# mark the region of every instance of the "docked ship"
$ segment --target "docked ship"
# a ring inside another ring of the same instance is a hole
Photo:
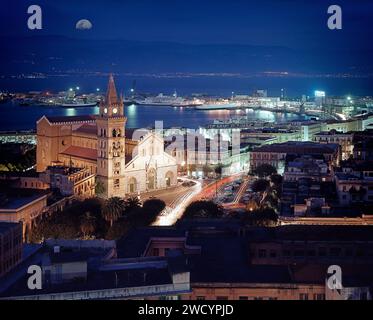
[[[193,99],[191,100],[180,97],[177,96],[176,92],[171,96],[163,95],[162,93],[157,96],[153,97],[148,97],[141,100],[135,100],[135,103],[139,105],[165,106],[178,107],[192,107],[196,106],[201,105],[204,103],[198,99]]]
[[[196,110],[210,111],[213,110],[235,110],[241,108],[241,103],[237,102],[231,102],[228,100],[216,100],[218,101],[213,101],[205,103],[206,104],[200,105],[195,107]]]
[[[97,101],[93,102],[83,101],[85,100],[80,100],[76,99],[78,100],[67,101],[66,103],[61,103],[61,107],[66,108],[76,108],[89,107],[93,107],[97,106],[98,102]]]

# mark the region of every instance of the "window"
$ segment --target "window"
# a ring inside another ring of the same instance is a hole
[[[270,253],[270,257],[272,258],[276,258],[277,256],[277,252],[273,250],[271,250]]]
[[[336,257],[340,256],[341,252],[341,249],[339,248],[331,248],[330,251],[330,255]]]
[[[241,296],[240,295],[239,300],[248,300],[248,297],[246,296]]]
[[[315,257],[316,255],[316,254],[315,250],[308,250],[307,255],[309,257]]]
[[[308,294],[301,293],[303,294],[300,294],[299,298],[300,296],[300,300],[308,300]]]
[[[360,300],[368,300],[368,296],[367,292],[364,292],[360,293]]]
[[[265,249],[260,249],[258,252],[258,257],[261,258],[265,258],[267,254]]]
[[[205,296],[197,296],[196,299],[198,301],[200,301],[205,300]]]
[[[290,257],[291,255],[291,254],[290,250],[284,250],[283,252],[283,256],[286,257]]]
[[[217,300],[219,300],[223,301],[228,300],[228,297],[226,296],[219,296],[218,295]]]
[[[296,258],[297,257],[303,257],[304,255],[304,251],[302,250],[295,250],[294,254]]]
[[[319,247],[319,256],[323,257],[326,256],[326,248],[321,247],[320,249]]]
[[[325,295],[323,294],[314,294],[313,299],[316,300],[325,300]]]

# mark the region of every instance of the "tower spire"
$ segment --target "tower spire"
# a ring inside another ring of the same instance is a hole
[[[106,104],[109,105],[115,104],[118,103],[118,99],[115,84],[113,74],[110,74],[109,79],[107,92],[106,97]]]

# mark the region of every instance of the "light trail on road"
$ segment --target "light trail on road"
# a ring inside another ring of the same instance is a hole
[[[174,208],[166,207],[163,211],[159,216],[153,226],[171,226],[175,224],[177,220],[181,218],[185,210],[193,198],[199,194],[202,190],[202,186],[201,182],[194,180],[183,178],[184,181],[191,181],[197,184],[191,189],[194,189],[174,202],[175,206]]]

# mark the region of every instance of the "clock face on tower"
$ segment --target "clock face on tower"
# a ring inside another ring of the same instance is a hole
[[[113,111],[114,114],[117,114],[118,110],[117,108],[114,108]]]
[[[105,115],[106,113],[107,115],[108,110],[106,107],[104,110]]]

